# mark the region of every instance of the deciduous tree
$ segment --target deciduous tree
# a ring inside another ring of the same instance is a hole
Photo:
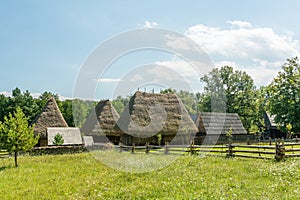
[[[287,63],[282,66],[282,71],[279,72],[272,82],[268,87],[269,99],[269,106],[271,114],[275,116],[275,122],[279,124],[279,128],[283,131],[288,131],[286,127],[289,123],[293,126],[291,131],[296,132],[300,132],[300,69],[299,60],[296,56],[295,58],[287,59]]]
[[[222,112],[234,113],[238,113],[246,130],[250,130],[251,126],[255,125],[257,120],[256,92],[256,89],[252,78],[246,72],[237,70],[234,71],[232,67],[228,66],[225,66],[219,69],[215,68],[207,75],[203,76],[200,80],[205,83],[204,93],[201,98],[200,103],[200,108],[205,108],[205,111]]]

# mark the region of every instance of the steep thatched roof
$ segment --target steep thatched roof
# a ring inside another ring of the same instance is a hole
[[[112,101],[106,100],[101,100],[96,106],[90,113],[86,121],[83,126],[82,125],[81,132],[85,135],[102,136],[106,135],[107,136],[113,136],[117,134],[114,131],[114,127],[116,123],[116,122],[119,118],[119,114],[116,111],[111,102]]]
[[[226,134],[232,127],[232,134],[247,134],[246,130],[245,130],[241,121],[237,113],[213,113],[203,112],[198,114],[198,116],[195,123],[200,133],[219,134]]]
[[[191,119],[187,111],[184,107],[180,99],[174,94],[157,94],[142,92],[136,92],[132,97],[129,102],[129,104],[121,115],[117,123],[116,128],[121,134],[127,134],[135,137],[144,138],[150,137],[159,133],[163,135],[190,134],[196,133],[197,129],[194,123]]]
[[[50,98],[46,103],[42,111],[39,115],[34,122],[35,125],[34,132],[36,135],[40,135],[40,139],[46,139],[47,137],[47,128],[50,127],[68,127],[68,125],[65,120],[59,109],[57,104],[54,98]]]
[[[63,145],[79,145],[83,143],[79,128],[72,127],[66,128],[57,127],[53,127],[51,128],[47,128],[48,140],[48,145],[53,145],[54,138],[58,133],[63,136],[62,137],[64,141]]]

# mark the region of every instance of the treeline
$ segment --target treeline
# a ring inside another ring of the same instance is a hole
[[[175,93],[179,97],[190,114],[195,114],[199,112],[217,112],[238,113],[244,126],[248,132],[252,133],[261,131],[265,128],[264,119],[264,113],[266,112],[274,116],[279,129],[284,132],[291,133],[300,133],[300,68],[298,57],[290,58],[283,66],[281,70],[269,85],[258,88],[255,86],[252,77],[244,71],[236,70],[229,66],[214,69],[206,75],[200,78],[200,82],[204,83],[204,93],[194,93],[187,91],[177,91],[171,88],[161,90],[161,93]],[[112,102],[119,114],[124,108],[130,98],[130,96],[124,98],[120,96]]]
[[[204,83],[204,93],[193,93],[189,91],[177,91],[173,89],[169,89],[161,90],[161,93],[176,93],[190,114],[195,114],[199,112],[219,112],[238,113],[244,126],[248,132],[254,132],[261,131],[264,127],[264,112],[268,112],[275,117],[275,121],[278,125],[278,128],[285,132],[296,133],[300,133],[300,68],[298,57],[287,59],[282,69],[268,86],[256,88],[252,77],[244,71],[236,70],[229,66],[214,69],[206,75],[200,78],[200,82]],[[59,101],[58,95],[50,92],[45,92],[37,98],[33,98],[29,91],[23,92],[17,88],[12,91],[12,97],[6,97],[0,94],[0,121],[3,121],[4,117],[11,113],[15,112],[16,107],[19,106],[27,117],[30,125],[42,110],[47,100],[51,96],[55,98],[62,113],[69,126],[81,126],[97,102],[81,100],[80,99]],[[128,103],[131,96],[123,97],[120,96],[113,100],[113,105],[120,114]],[[72,109],[74,104],[76,109]]]
[[[50,97],[54,97],[57,102],[58,106],[62,113],[68,125],[72,127],[76,125],[82,125],[93,107],[96,105],[96,102],[92,101],[76,99],[73,100],[69,99],[63,101],[59,100],[59,95],[49,92],[45,92],[41,94],[38,98],[34,98],[28,90],[22,92],[19,88],[15,88],[12,92],[11,97],[7,97],[0,93],[0,121],[4,122],[3,121],[5,116],[9,116],[9,113],[14,113],[17,107],[20,107],[27,118],[29,124],[32,124],[36,118],[42,111],[47,101]],[[74,112],[81,113],[74,116],[79,116],[74,119],[73,115],[73,103],[76,108]]]

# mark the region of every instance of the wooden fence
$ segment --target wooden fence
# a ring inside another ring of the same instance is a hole
[[[10,154],[6,151],[4,150],[0,150],[0,158],[10,157],[9,156]]]
[[[240,157],[251,158],[268,159],[272,159],[274,158],[279,161],[286,158],[299,157],[300,157],[300,143],[286,143],[283,141],[277,141],[274,146],[260,145],[249,145],[231,144],[227,145],[228,147],[228,152],[226,156],[229,157]]]
[[[160,154],[162,153],[169,154],[180,155],[178,154],[195,155],[193,154],[211,156],[234,157],[254,158],[259,159],[275,159],[279,161],[283,159],[295,157],[300,157],[300,143],[284,143],[284,141],[277,141],[274,143],[263,143],[259,145],[241,144],[226,144],[212,146],[196,145],[195,146],[193,142],[189,145],[170,145],[167,143],[163,146],[156,146],[147,144],[144,146],[135,146],[134,144],[131,146],[120,145],[115,147],[119,148],[119,152],[128,151],[132,153]]]
[[[114,147],[121,153],[125,151],[133,153],[156,154],[162,154],[185,155],[196,155],[215,156],[228,157],[226,158],[235,157],[251,158],[262,159],[275,159],[279,161],[284,159],[296,157],[300,157],[300,142],[292,142],[286,143],[282,140],[278,140],[274,143],[270,142],[257,144],[251,144],[247,143],[243,144],[232,144],[208,145],[195,145],[192,141],[190,145],[170,145],[167,143],[163,146],[159,146],[146,144],[145,146],[136,146],[133,144],[132,146],[128,146],[120,144]],[[48,147],[46,148],[35,148],[34,152],[35,151],[42,150],[43,154],[52,154],[45,150],[62,149],[60,148]],[[0,158],[9,157],[8,151],[0,150]],[[83,152],[82,148],[76,147],[81,150],[77,152]],[[66,152],[57,151],[57,153],[61,154]],[[63,147],[64,149],[67,147]]]

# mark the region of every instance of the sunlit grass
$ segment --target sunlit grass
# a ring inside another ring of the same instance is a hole
[[[147,173],[127,173],[105,166],[92,155],[88,153],[80,153],[82,154],[54,155],[29,157],[20,157],[19,161],[20,167],[18,168],[13,167],[13,160],[8,158],[0,159],[0,195],[1,199],[298,199],[300,195],[300,159],[291,159],[284,162],[276,162],[272,160],[240,159],[236,158],[230,159],[210,157],[188,156],[182,156],[166,167],[158,170]],[[138,157],[138,160],[143,159],[153,163],[151,155],[123,153],[129,156],[130,162],[134,162],[134,156]],[[120,158],[118,152],[111,153],[111,160]],[[126,162],[125,156],[117,162],[122,166]],[[166,155],[153,155],[159,160],[165,159]],[[102,152],[97,156],[108,156],[108,154]]]

